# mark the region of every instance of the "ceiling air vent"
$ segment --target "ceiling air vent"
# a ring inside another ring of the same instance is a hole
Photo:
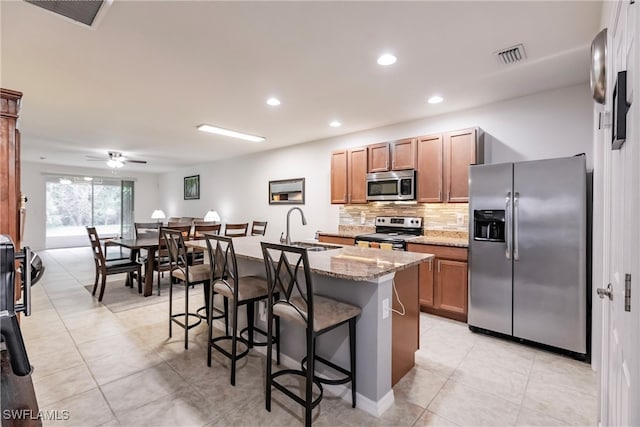
[[[90,27],[92,26],[100,10],[104,3],[110,3],[103,0],[76,0],[72,1],[64,0],[24,0],[27,2],[80,23]]]
[[[526,55],[523,44],[519,44],[496,52],[494,54],[498,59],[499,62],[504,65],[508,65],[518,63],[526,59]]]

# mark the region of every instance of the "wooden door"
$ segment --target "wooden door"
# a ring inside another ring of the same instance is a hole
[[[331,152],[331,204],[344,204],[348,203],[348,186],[347,182],[348,154],[347,150],[339,150]]]
[[[456,313],[463,314],[467,314],[467,262],[442,259],[436,259],[436,264],[435,283],[436,287],[435,292],[435,300],[434,307]]]
[[[435,135],[418,138],[417,143],[417,201],[422,203],[429,202],[442,202],[443,176],[443,143],[441,135]]]
[[[390,163],[389,160],[390,156],[389,147],[389,143],[380,143],[367,146],[368,152],[368,173],[377,172],[382,172],[389,171],[390,167]]]
[[[397,170],[416,169],[416,139],[412,138],[392,142],[390,145],[392,164],[391,170]]]
[[[348,203],[355,204],[367,203],[366,196],[366,184],[367,162],[367,147],[361,147],[348,150],[348,177],[347,181],[348,189]]]
[[[476,129],[469,129],[445,134],[444,141],[444,160],[445,187],[446,193],[445,200],[449,202],[468,202],[468,193],[469,165],[476,163]]]
[[[428,261],[419,264],[419,299],[421,307],[433,307],[434,303],[434,257]],[[416,244],[408,243],[406,251],[422,253],[434,253],[427,246],[420,244]]]
[[[0,234],[9,234],[18,250],[21,246],[20,237],[20,145],[19,134],[16,127],[22,93],[1,88],[0,93],[1,104],[0,121]]]
[[[640,154],[640,73],[628,73],[627,101],[630,105],[626,118],[627,133],[625,142],[619,150],[611,151],[612,132],[610,127],[595,131],[600,144],[595,145],[594,158],[595,181],[594,186],[594,253],[598,255],[594,262],[594,287],[605,289],[610,286],[611,298],[604,297],[601,303],[602,319],[600,414],[599,424],[606,426],[640,426],[640,342],[638,338],[638,326],[640,322],[640,300],[637,283],[640,279],[640,226],[640,200],[638,193]],[[611,6],[609,28],[607,75],[607,94],[613,94],[618,70],[640,70],[640,52],[638,34],[640,27],[640,15],[637,4],[632,4],[628,1],[620,1]],[[612,96],[607,96],[605,108],[597,107],[602,111],[612,111]],[[599,311],[594,308],[594,318]]]

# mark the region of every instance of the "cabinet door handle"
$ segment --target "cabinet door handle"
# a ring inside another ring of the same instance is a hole
[[[433,259],[430,259],[429,262],[429,271],[433,271],[432,270]]]
[[[451,195],[450,197],[451,192],[450,188],[447,195],[447,200],[445,201],[450,201],[451,199]]]
[[[442,189],[439,189],[439,193],[438,198],[439,201],[442,201]]]
[[[437,264],[437,272],[440,273],[440,270],[441,264],[439,261]]]

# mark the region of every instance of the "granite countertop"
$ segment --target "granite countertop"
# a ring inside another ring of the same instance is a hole
[[[365,232],[352,230],[350,231],[342,231],[334,233],[326,232],[319,232],[318,235],[321,236],[341,237],[350,238],[354,238],[359,235],[366,234],[368,234]]]
[[[308,252],[311,271],[316,274],[355,281],[371,281],[382,276],[412,267],[433,258],[432,254],[397,251],[390,251],[350,246],[342,246],[338,248],[326,251]],[[260,242],[264,241],[276,243],[261,236],[233,237],[234,247],[237,258],[241,258],[263,262],[263,257]],[[206,243],[203,239],[185,242],[187,246],[206,249]]]

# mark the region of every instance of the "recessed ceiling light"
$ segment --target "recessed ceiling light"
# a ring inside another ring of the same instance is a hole
[[[339,127],[343,124],[342,123],[336,120],[333,121],[329,123],[330,126],[336,128],[334,127]]]
[[[256,136],[235,131],[217,127],[210,125],[204,124],[198,125],[197,129],[201,131],[226,136],[228,136],[253,142],[260,142],[265,140],[265,137]]]
[[[268,105],[273,106],[277,106],[281,104],[280,100],[274,97],[270,97],[266,102]]]
[[[380,65],[386,66],[391,65],[395,63],[397,59],[394,55],[390,54],[387,53],[382,55],[378,58],[377,63]]]
[[[91,177],[86,177],[85,175],[84,180],[87,181],[91,181],[94,179]]]
[[[434,95],[428,99],[428,103],[433,104],[437,104],[442,102],[443,100],[443,98],[442,97],[438,95]]]

